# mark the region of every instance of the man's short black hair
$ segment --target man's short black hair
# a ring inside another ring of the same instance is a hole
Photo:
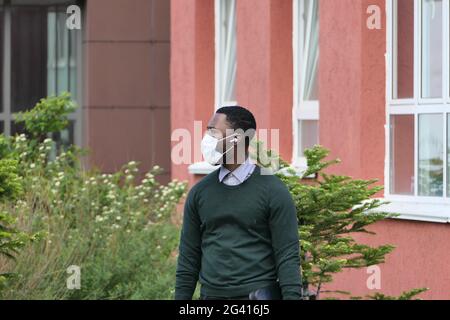
[[[248,145],[250,141],[253,137],[257,127],[256,125],[256,121],[252,113],[247,109],[243,107],[239,106],[229,106],[220,108],[215,112],[217,113],[226,115],[227,121],[231,126],[234,130],[242,129],[245,133],[250,133],[250,135],[246,137],[246,145]]]
[[[256,121],[252,113],[247,109],[243,107],[239,106],[228,106],[217,109],[216,113],[225,114],[228,122],[229,122],[233,129],[238,130],[236,129],[241,129],[244,131],[251,129],[256,130]]]

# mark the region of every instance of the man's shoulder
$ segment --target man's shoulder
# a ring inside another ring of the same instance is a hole
[[[273,200],[274,198],[279,199],[283,201],[292,197],[289,190],[287,185],[282,179],[282,177],[277,174],[272,173],[270,174],[264,174],[262,171],[259,178],[259,183],[264,186],[266,195],[269,199]]]
[[[261,184],[265,186],[265,194],[271,206],[278,206],[282,207],[289,206],[294,207],[293,199],[292,195],[289,190],[288,186],[286,184],[278,174],[261,174],[261,175],[259,180]]]
[[[279,176],[271,171],[267,170],[266,172],[264,169],[260,169],[259,172],[259,180],[270,188],[285,188],[285,183],[281,180]]]

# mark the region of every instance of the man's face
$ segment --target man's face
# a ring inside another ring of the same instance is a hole
[[[216,150],[219,152],[224,154],[224,156],[221,163],[227,164],[238,163],[242,163],[245,161],[247,150],[243,136],[240,132],[242,130],[235,130],[230,124],[227,120],[227,115],[219,113],[215,113],[210,120],[207,127],[207,134],[219,139]],[[225,139],[223,138],[228,137]]]
[[[229,135],[233,133],[233,129],[228,122],[225,114],[215,113],[212,117],[208,123],[207,130],[207,134],[208,134],[220,140]],[[217,147],[217,151],[224,153],[227,149],[231,147],[231,145],[228,140],[230,139],[226,139],[219,142]]]

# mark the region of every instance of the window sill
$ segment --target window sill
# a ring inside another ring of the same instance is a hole
[[[406,201],[383,199],[379,199],[383,201],[390,201],[390,203],[383,205],[375,210],[395,214],[399,214],[397,217],[393,217],[393,219],[407,220],[440,223],[450,223],[450,204],[446,203],[436,203],[412,201]]]

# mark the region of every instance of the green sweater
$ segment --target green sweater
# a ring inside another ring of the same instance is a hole
[[[247,295],[252,291],[272,283],[278,279],[282,290],[283,299],[300,299],[300,268],[298,226],[295,206],[291,196],[283,182],[275,175],[261,175],[261,169],[257,166],[252,175],[243,183],[237,186],[228,186],[218,181],[218,169],[204,178],[190,190],[185,205],[176,276],[175,299],[191,300],[198,280],[201,284],[201,292],[207,296],[222,297],[234,297]]]

